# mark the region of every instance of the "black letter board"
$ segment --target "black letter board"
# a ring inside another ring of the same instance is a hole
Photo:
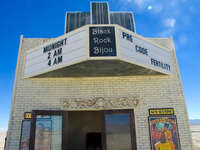
[[[115,31],[114,27],[109,27],[103,26],[101,27],[90,27],[89,31],[90,41],[90,55],[91,57],[108,56],[116,56],[116,46],[115,35]]]

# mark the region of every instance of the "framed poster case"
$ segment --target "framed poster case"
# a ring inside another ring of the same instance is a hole
[[[35,141],[35,150],[51,150],[51,143],[52,127],[52,122],[50,118],[38,118],[36,124]]]
[[[31,123],[31,120],[22,120],[21,129],[21,134],[20,139],[19,150],[29,150],[30,138]]]
[[[151,146],[151,150],[181,150],[177,124],[176,116],[172,115],[168,116],[149,116],[148,120],[149,122],[149,127]]]

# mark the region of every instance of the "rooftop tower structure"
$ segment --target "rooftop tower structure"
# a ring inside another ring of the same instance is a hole
[[[135,32],[135,26],[133,14],[132,12],[113,12],[109,10],[109,7],[108,2],[91,2],[90,5],[90,12],[67,12],[66,15],[66,19],[65,32],[67,33],[83,26],[89,24],[117,24],[131,31]]]

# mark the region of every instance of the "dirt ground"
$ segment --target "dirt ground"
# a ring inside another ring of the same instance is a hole
[[[200,150],[200,125],[192,125],[191,128],[193,142],[194,148],[194,150]]]

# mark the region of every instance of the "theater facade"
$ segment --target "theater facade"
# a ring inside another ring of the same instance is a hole
[[[7,137],[6,150],[100,150],[192,150],[192,143],[187,112],[179,70],[176,57],[174,43],[172,38],[146,38],[136,33],[134,18],[132,12],[113,12],[109,10],[109,6],[107,2],[90,2],[90,12],[66,12],[65,33],[57,38],[25,38],[21,35],[15,78],[12,103]]]

